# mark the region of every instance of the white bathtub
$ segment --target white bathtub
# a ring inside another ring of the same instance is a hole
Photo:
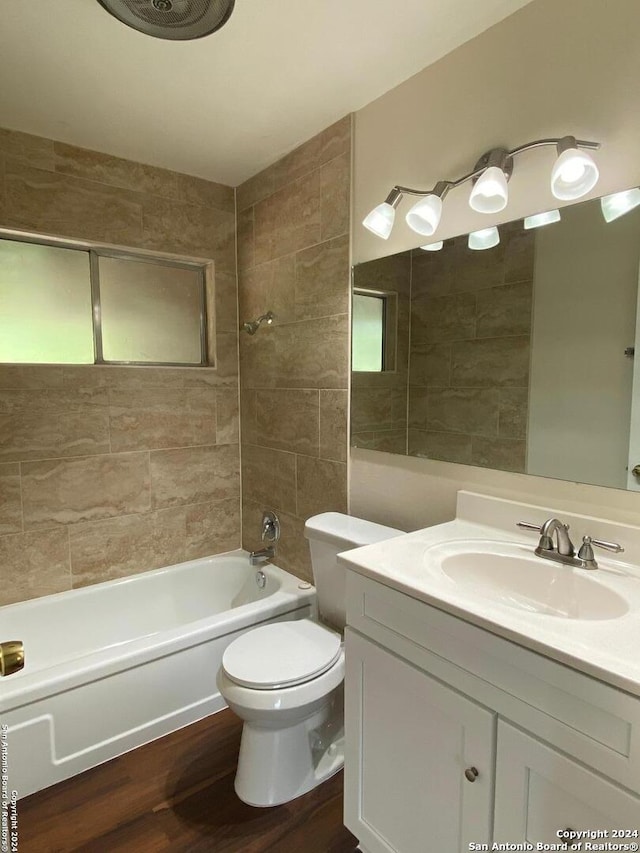
[[[0,640],[23,640],[25,649],[25,670],[0,680],[0,722],[7,733],[9,786],[20,798],[69,777],[226,707],[216,687],[216,676],[225,647],[242,632],[262,622],[309,617],[315,613],[315,589],[275,566],[262,567],[267,577],[266,588],[259,589],[246,552],[239,551],[203,559],[0,608]]]

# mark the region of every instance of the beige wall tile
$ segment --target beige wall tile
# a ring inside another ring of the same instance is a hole
[[[158,388],[148,388],[135,391],[116,389],[110,389],[109,421],[112,451],[142,450],[199,445],[216,444],[216,389],[204,387],[175,390]]]
[[[273,167],[274,187],[275,191],[317,169],[320,164],[320,154],[322,147],[321,133],[305,142],[276,162]]]
[[[90,180],[122,188],[173,198],[177,197],[177,176],[174,172],[102,153],[54,141],[55,171],[59,173]]]
[[[240,419],[241,429],[241,440],[242,444],[257,444],[256,409],[256,391],[252,389],[243,388],[240,393],[240,401],[241,415]]]
[[[239,548],[241,539],[240,518],[240,496],[217,502],[211,502],[189,506],[185,508],[186,518],[186,541],[185,558],[189,560],[233,550]]]
[[[205,383],[218,385],[236,386],[238,382],[239,369],[238,352],[238,332],[221,332],[216,335],[216,366],[215,371],[205,371],[201,369],[195,369],[185,375],[185,387],[190,387]]]
[[[125,453],[73,459],[27,462],[22,464],[23,509],[25,530],[108,518],[113,516],[145,512],[150,509],[149,457],[147,453]]]
[[[347,235],[315,245],[295,254],[295,312],[297,321],[319,317],[348,313],[350,300],[349,283],[349,240]]]
[[[430,431],[456,432],[484,436],[497,436],[500,393],[498,389],[463,389],[453,388],[451,389],[429,389],[426,394],[426,414],[423,427]],[[410,411],[410,425],[414,426]]]
[[[498,433],[501,438],[525,439],[527,431],[529,388],[524,388],[500,388],[499,421]]]
[[[0,415],[0,461],[16,461],[62,457],[87,456],[109,452],[109,423],[107,410],[82,413],[51,413],[43,411],[10,415]]]
[[[236,198],[238,211],[242,211],[266,198],[274,192],[275,188],[274,177],[276,168],[272,165],[263,170],[247,180],[243,184],[236,188]]]
[[[86,387],[68,388],[61,388],[38,390],[0,390],[0,414],[71,413],[79,413],[96,412],[108,406],[108,396],[105,388],[95,387]]]
[[[305,390],[288,389],[282,390],[256,391],[256,441],[260,446],[317,456],[319,451],[319,392],[315,390]]]
[[[353,388],[352,390],[352,428],[357,432],[389,430],[401,429],[406,426],[407,414],[407,387],[389,388]]]
[[[415,429],[410,429],[408,435],[408,451],[409,455],[432,459],[441,460],[466,464],[471,464],[472,458],[472,437],[467,435],[442,432],[431,432]]]
[[[297,517],[304,519],[321,512],[329,511],[346,512],[347,504],[347,473],[346,464],[342,463],[300,456],[297,459]]]
[[[321,169],[321,239],[326,240],[349,232],[350,218],[350,154],[346,153],[325,164]]]
[[[467,238],[463,236],[455,240],[454,258],[455,270],[451,283],[452,292],[472,292],[502,284],[504,280],[504,266],[505,246],[504,242],[493,248],[482,251],[470,250],[467,245]]]
[[[269,196],[256,204],[253,209],[254,215],[254,221],[253,234],[254,238],[253,249],[253,262],[255,266],[263,264],[273,259],[274,255],[272,249],[273,241],[275,206],[273,200],[273,196]]]
[[[436,252],[430,252],[417,249],[411,252],[401,253],[401,256],[411,257],[411,278],[412,298],[417,299],[450,295],[453,289],[457,254],[454,250],[452,241],[446,241],[442,251]]]
[[[241,382],[243,388],[275,388],[278,380],[280,363],[278,353],[282,353],[289,335],[288,327],[262,325],[258,334],[251,336],[244,332],[239,336],[240,348]]]
[[[476,319],[476,298],[474,293],[464,293],[451,296],[412,301],[411,312],[411,336],[412,344],[428,344],[449,341],[464,340],[475,337]]]
[[[238,264],[238,271],[241,272],[248,270],[254,266],[255,262],[254,211],[253,206],[245,210],[238,213],[237,220]]]
[[[242,480],[243,500],[248,500],[283,512],[296,513],[296,458],[294,454],[246,444],[242,446]]]
[[[505,271],[504,278],[505,282],[512,282],[532,279],[534,267],[535,237],[535,232],[519,230],[514,233],[510,234],[506,242],[505,257]]]
[[[5,179],[6,202],[5,225],[50,234],[134,246],[139,245],[142,237],[142,208],[139,195],[107,185],[37,169],[7,160]]]
[[[179,508],[74,525],[69,528],[73,588],[132,575],[177,563],[184,559],[185,545],[185,509]]]
[[[20,468],[16,462],[12,464],[0,464],[0,535],[22,532],[22,514]]]
[[[221,445],[217,446],[152,451],[150,455],[152,508],[156,509],[187,504],[221,500],[237,496],[239,492],[239,448],[235,445]]]
[[[354,283],[356,287],[387,291],[393,291],[408,297],[410,292],[411,280],[411,257],[409,253],[405,252],[381,258],[354,266]]]
[[[474,436],[472,440],[472,464],[477,466],[522,473],[526,471],[526,445],[524,441],[496,438],[485,438]]]
[[[236,334],[238,330],[238,293],[236,276],[225,273],[218,273],[215,277],[214,289],[215,293],[215,327],[210,328],[210,338],[212,331],[215,338],[215,332],[232,332]]]
[[[451,383],[451,350],[452,346],[449,342],[442,344],[417,344],[411,349],[410,364],[410,383],[416,385],[438,387],[448,387]]]
[[[528,335],[499,338],[490,338],[473,341],[460,341],[453,344],[451,381],[453,386],[472,387],[527,386],[529,374],[530,340]]]
[[[366,432],[352,433],[351,442],[351,446],[366,449],[376,450],[393,453],[403,454],[407,454],[407,431],[403,429],[394,431]]]
[[[347,432],[348,408],[348,392],[344,390],[320,390],[320,443],[319,454],[321,458],[335,461],[346,462],[348,441]]]
[[[230,213],[235,214],[235,191],[233,187],[180,173],[174,173],[177,185],[177,198],[187,203],[214,208]]]
[[[240,309],[242,322],[250,321],[271,310],[275,315],[273,325],[279,325],[296,320],[296,254],[292,254],[264,263],[240,274]],[[264,325],[260,330],[260,337],[266,329]]]
[[[477,296],[477,338],[519,335],[531,335],[532,315],[533,281],[526,281],[515,284],[509,284],[479,292]]]
[[[237,389],[228,389],[218,388],[216,392],[217,401],[216,418],[216,444],[237,444],[239,440],[239,398]]]
[[[0,537],[0,605],[10,604],[44,595],[65,591],[71,588],[71,575],[69,559],[69,543],[66,529],[43,531]]]
[[[296,323],[282,328],[282,334],[276,338],[277,363],[278,367],[276,382],[279,387],[304,388],[346,388],[348,383],[349,351],[349,330],[348,315],[345,314]]]
[[[287,185],[259,204],[255,208],[255,265],[282,256],[320,242],[321,235],[320,206],[320,172],[316,171]]]
[[[352,118],[351,114],[347,114],[320,133],[321,144],[319,158],[321,164],[326,163],[340,155],[350,153],[351,147],[352,125]]]
[[[0,369],[0,389],[44,389],[61,387],[63,383],[63,368],[58,366],[30,366],[1,364]]]
[[[15,160],[24,164],[51,171],[54,167],[54,144],[52,140],[27,134],[22,132],[4,129],[0,129],[0,152]]]
[[[236,274],[235,225],[235,218],[233,214],[189,204],[177,202],[151,195],[142,197],[142,221],[143,225],[142,244],[146,248],[214,259],[216,273],[224,272]]]

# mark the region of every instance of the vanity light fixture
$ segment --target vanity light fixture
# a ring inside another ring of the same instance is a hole
[[[640,205],[640,188],[633,188],[628,190],[612,194],[604,197],[600,200],[603,217],[607,223],[611,222],[629,212]]]
[[[472,250],[483,250],[495,247],[500,243],[500,237],[498,229],[496,226],[476,231],[470,233],[468,237],[468,247]]]
[[[432,189],[422,190],[398,185],[394,186],[384,202],[376,206],[363,220],[364,227],[383,239],[388,239],[393,227],[396,210],[404,195],[419,196],[420,200],[413,205],[406,216],[407,223],[415,232],[424,236],[432,236],[439,226],[444,199],[451,190],[469,181],[473,182],[469,203],[472,209],[482,213],[493,214],[502,211],[508,203],[508,182],[512,174],[514,158],[527,151],[541,147],[554,146],[558,155],[551,174],[551,188],[555,197],[565,200],[572,200],[587,194],[595,185],[599,176],[598,169],[588,150],[598,150],[601,143],[576,139],[572,136],[565,137],[536,140],[513,149],[495,148],[483,155],[478,161],[472,171],[455,180],[438,181]]]
[[[443,241],[439,241],[421,246],[419,248],[425,251],[430,251],[432,252],[441,250],[443,247]]]
[[[556,209],[529,216],[524,218],[524,229],[527,230],[533,229],[557,222],[561,219],[560,211]]]

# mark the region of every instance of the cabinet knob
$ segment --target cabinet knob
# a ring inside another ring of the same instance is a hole
[[[469,782],[475,782],[477,777],[479,776],[479,771],[474,766],[469,768],[465,769],[464,775]]]

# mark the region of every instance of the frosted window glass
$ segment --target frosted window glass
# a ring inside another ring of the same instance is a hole
[[[200,270],[167,266],[151,262],[136,261],[99,256],[99,268],[103,355],[104,361],[139,362],[156,362],[198,364],[202,363],[201,335],[202,275]]]
[[[94,363],[89,254],[85,251],[0,239],[0,362],[27,363]]]
[[[384,298],[354,294],[353,301],[352,356],[352,367],[353,371],[372,372],[380,372],[383,368],[384,328]]]

